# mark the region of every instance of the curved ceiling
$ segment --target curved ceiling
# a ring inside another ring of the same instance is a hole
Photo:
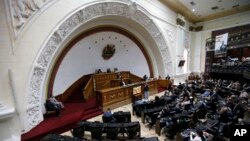
[[[201,22],[223,17],[242,12],[249,11],[250,9],[250,1],[248,0],[159,0],[163,3],[170,8],[176,12],[181,14],[182,15],[188,20],[195,23],[197,22]]]

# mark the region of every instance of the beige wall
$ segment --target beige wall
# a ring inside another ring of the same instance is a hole
[[[153,63],[153,68],[156,78],[159,74],[163,76],[170,74],[174,77],[178,78],[178,81],[183,81],[187,73],[191,71],[195,71],[199,72],[204,70],[204,66],[203,62],[205,53],[204,50],[205,40],[210,34],[212,29],[220,27],[227,26],[233,26],[236,24],[226,24],[223,19],[214,22],[214,28],[209,28],[204,22],[205,29],[199,33],[191,33],[187,30],[189,24],[187,21],[185,27],[180,27],[175,25],[176,17],[179,15],[157,1],[152,5],[152,0],[136,1],[136,10],[143,11],[147,18],[150,19],[148,22],[156,25],[156,29],[150,29],[153,25],[146,25],[146,27],[137,19],[133,19],[134,15],[126,16],[104,16],[92,19],[78,27],[79,30],[75,30],[71,32],[65,37],[49,60],[48,66],[44,67],[37,62],[39,55],[43,54],[43,50],[54,32],[59,30],[60,26],[72,15],[81,9],[99,2],[111,2],[112,0],[95,1],[91,0],[57,0],[40,10],[38,14],[34,14],[30,20],[26,23],[17,37],[13,36],[10,15],[6,12],[8,9],[3,0],[0,0],[0,32],[1,30],[0,46],[0,102],[6,104],[9,108],[17,106],[16,109],[20,115],[14,114],[13,118],[9,118],[0,122],[0,131],[5,130],[10,124],[13,130],[0,134],[0,139],[4,140],[15,136],[20,137],[21,131],[26,132],[43,120],[42,115],[42,107],[46,92],[50,72],[56,57],[69,41],[81,32],[93,27],[100,25],[110,25],[121,26],[129,31],[141,40],[149,54],[150,58]],[[177,68],[178,62],[186,46],[190,48],[189,60],[187,67],[189,68],[186,72]],[[33,77],[39,75],[43,72],[35,72],[33,68],[37,68],[46,72],[43,76],[41,80]],[[239,23],[250,22],[245,20],[239,20],[238,18],[245,18],[250,15],[248,14],[234,17]],[[127,0],[119,0],[118,2],[129,5],[133,3]],[[10,82],[8,70],[10,70],[11,84]],[[43,81],[33,83],[34,80]],[[213,21],[206,24],[211,25]],[[37,87],[36,84],[42,84]],[[38,92],[32,92],[34,91],[38,89]],[[37,101],[32,100],[32,98],[36,99]],[[159,29],[159,32],[154,31]],[[33,74],[34,72],[39,74]]]

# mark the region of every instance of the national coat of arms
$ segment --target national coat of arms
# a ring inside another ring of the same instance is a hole
[[[102,52],[102,57],[106,60],[110,59],[114,54],[115,52],[115,45],[113,44],[109,44],[105,47],[104,48]]]

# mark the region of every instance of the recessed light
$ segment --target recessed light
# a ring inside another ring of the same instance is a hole
[[[216,10],[220,7],[217,6],[213,6],[215,7],[211,7],[211,10]]]
[[[189,3],[193,6],[197,4],[196,3],[192,1]]]
[[[235,8],[240,6],[238,3],[237,5],[233,5],[232,8]]]
[[[195,12],[195,9],[193,7],[192,11]]]

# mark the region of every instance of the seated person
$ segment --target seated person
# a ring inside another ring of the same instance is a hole
[[[61,109],[64,109],[64,104],[63,106],[62,102],[58,101],[54,96],[51,96],[49,99],[50,102],[57,106]]]
[[[46,108],[47,113],[49,111],[56,111],[56,115],[59,116],[60,116],[60,112],[61,110],[60,106],[59,106],[55,104],[49,100],[46,100],[45,106]]]
[[[160,96],[155,96],[154,105],[157,106],[164,105],[165,104],[165,100],[159,97]]]
[[[158,116],[158,118],[160,118],[164,117],[169,116],[171,111],[168,105],[166,105],[161,111]]]
[[[121,79],[121,75],[119,71],[116,75],[117,79]]]
[[[250,110],[249,108],[246,112],[245,110],[244,116],[241,122],[239,123],[242,125],[250,125]]]
[[[143,77],[144,82],[145,81],[148,80],[148,76],[145,74]]]
[[[184,106],[191,103],[190,102],[189,96],[185,96],[184,95],[183,100],[180,104],[182,105],[180,106]]]
[[[123,79],[121,79],[120,86],[126,86],[126,84]]]
[[[219,112],[219,116],[218,120],[221,122],[226,123],[230,121],[231,119],[231,117],[232,113],[230,108],[225,106],[224,106],[219,110],[218,114]]]
[[[170,76],[168,74],[165,78],[166,80],[170,80]]]
[[[111,73],[111,69],[109,67],[107,70],[107,73]]]
[[[191,132],[190,135],[190,141],[203,141],[212,140],[213,136],[214,135],[209,134],[209,133],[201,131],[197,131],[197,133]]]
[[[107,111],[104,112],[103,117],[107,119],[106,123],[107,122],[115,122],[115,120],[113,116],[113,113],[112,113],[110,108],[108,108]]]
[[[243,89],[240,94],[239,97],[242,98],[248,99],[248,94],[245,89]]]
[[[112,117],[113,115],[110,108],[108,108],[106,112],[105,111],[103,115],[106,117]]]
[[[97,73],[102,73],[102,71],[103,70],[99,69],[98,68]]]
[[[204,97],[210,97],[212,93],[213,92],[209,89],[205,91],[202,95]]]

